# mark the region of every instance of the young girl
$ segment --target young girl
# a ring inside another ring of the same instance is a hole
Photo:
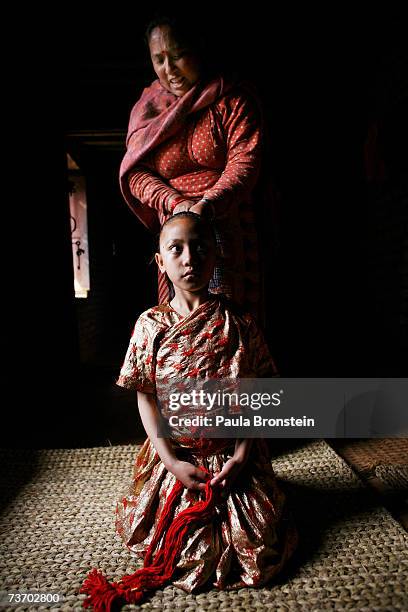
[[[204,586],[222,589],[263,585],[277,574],[296,548],[297,534],[286,508],[284,495],[277,486],[265,440],[241,439],[195,438],[174,427],[171,438],[158,437],[160,420],[170,415],[164,407],[160,416],[156,400],[158,385],[184,380],[227,379],[269,377],[276,375],[275,367],[260,332],[251,316],[242,313],[230,303],[208,292],[208,285],[213,273],[216,248],[214,234],[208,221],[193,212],[182,212],[169,218],[161,229],[159,251],[155,257],[160,270],[166,273],[174,287],[175,296],[171,301],[147,310],[137,320],[118,382],[120,386],[137,390],[140,415],[148,437],[136,457],[133,480],[128,495],[117,503],[116,529],[134,556],[145,557],[144,568],[111,585],[94,569],[81,591],[90,594],[84,604],[100,610],[107,609],[115,598],[120,597],[129,602],[140,602],[144,592],[168,582],[189,592]]]

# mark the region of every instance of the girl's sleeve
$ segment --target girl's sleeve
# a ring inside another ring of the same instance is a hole
[[[270,353],[269,349],[262,332],[253,318],[251,316],[248,332],[248,338],[249,356],[254,378],[271,378],[279,375],[275,364]]]
[[[134,389],[146,393],[155,393],[156,389],[155,385],[154,370],[154,339],[155,335],[148,322],[142,314],[135,325],[127,352],[116,384],[127,389]]]
[[[144,163],[134,167],[129,174],[128,178],[129,188],[133,196],[142,203],[165,214],[171,211],[171,204],[175,202],[179,203],[185,199],[181,196],[179,192],[166,184],[154,170],[154,164],[147,158]]]
[[[260,112],[253,101],[247,95],[226,96],[220,104],[218,110],[222,117],[222,126],[227,150],[225,167],[217,182],[203,194],[203,198],[214,205],[216,217],[226,214],[234,200],[242,200],[251,192],[257,181],[259,174],[261,159],[261,121]]]

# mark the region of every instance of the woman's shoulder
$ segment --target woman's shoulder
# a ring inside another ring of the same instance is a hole
[[[140,95],[139,99],[140,101],[143,97],[162,95],[160,94],[166,93],[166,91],[161,84],[159,80],[160,79],[155,79],[149,84],[144,87]]]
[[[252,84],[246,81],[234,80],[230,81],[226,80],[224,91],[215,103],[215,106],[219,112],[223,113],[227,118],[232,113],[241,111],[245,114],[253,112],[259,112],[261,107],[260,102],[255,89]]]
[[[243,103],[250,104],[254,102],[253,98],[252,98],[250,93],[249,93],[238,84],[233,86],[232,88],[222,94],[216,103],[219,104],[235,102],[243,104]]]
[[[155,79],[152,83],[143,89],[139,97],[134,104],[130,116],[130,124],[129,129],[134,128],[134,124],[138,125],[155,117],[168,108],[175,99],[174,95],[165,90],[158,79]]]

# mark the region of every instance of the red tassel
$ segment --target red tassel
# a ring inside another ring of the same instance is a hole
[[[121,589],[118,583],[109,583],[99,570],[95,569],[90,571],[80,590],[80,593],[86,593],[90,596],[82,603],[85,608],[92,606],[95,612],[111,611],[111,606],[114,600],[122,597]]]
[[[110,612],[112,604],[115,600],[121,599],[128,603],[140,603],[147,591],[157,589],[170,580],[174,572],[183,547],[185,537],[192,525],[202,526],[210,521],[214,513],[214,491],[210,485],[210,478],[206,482],[205,499],[182,511],[177,517],[173,518],[174,508],[184,488],[183,484],[177,480],[165,504],[152,540],[146,552],[143,568],[130,575],[125,575],[117,582],[109,583],[99,570],[95,569],[90,571],[79,592],[85,593],[89,596],[83,603],[83,607],[93,606],[95,612]],[[152,554],[165,532],[164,540],[153,561]]]

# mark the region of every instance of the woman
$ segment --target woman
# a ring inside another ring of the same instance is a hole
[[[246,86],[213,75],[203,61],[197,45],[189,31],[169,19],[163,18],[151,23],[147,28],[146,37],[154,70],[158,78],[145,90],[131,112],[127,141],[127,152],[121,165],[120,176],[122,193],[131,209],[151,231],[156,232],[166,219],[174,213],[189,210],[214,217],[218,246],[218,258],[210,288],[212,292],[230,297],[256,316],[260,315],[260,281],[257,236],[255,228],[253,193],[259,175],[262,133],[260,110],[256,99]],[[169,299],[168,287],[164,275],[159,272],[159,304]]]

